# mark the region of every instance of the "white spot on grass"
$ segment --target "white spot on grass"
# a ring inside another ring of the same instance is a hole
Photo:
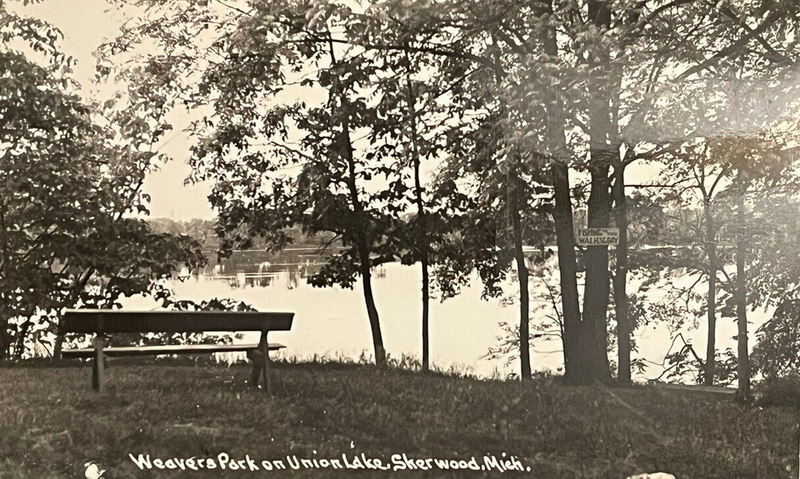
[[[104,469],[100,469],[96,462],[92,461],[83,464],[86,468],[85,473],[85,479],[98,479],[102,478],[105,471]]]

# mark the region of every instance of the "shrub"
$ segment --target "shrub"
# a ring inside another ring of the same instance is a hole
[[[754,389],[754,394],[756,402],[759,406],[789,406],[796,407],[800,406],[800,375],[796,374],[793,374],[780,377],[770,377],[758,383]]]

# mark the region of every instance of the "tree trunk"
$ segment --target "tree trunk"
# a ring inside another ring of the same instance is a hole
[[[429,321],[429,275],[427,258],[420,261],[422,277],[422,315],[421,319],[422,339],[422,370],[427,372],[430,368],[430,354]]]
[[[520,196],[519,179],[509,165],[506,182],[508,215],[510,220],[513,240],[513,249],[520,289],[520,321],[518,330],[519,336],[520,360],[520,380],[525,381],[531,378],[531,371],[530,347],[529,316],[530,312],[529,299],[528,273],[523,248],[523,239],[520,208]]]
[[[737,220],[738,226],[736,250],[736,264],[737,268],[736,281],[736,304],[738,331],[737,336],[737,348],[738,358],[737,365],[738,387],[738,398],[743,401],[747,401],[751,398],[750,381],[750,365],[748,345],[746,276],[745,267],[745,258],[746,250],[744,230],[745,226],[744,198],[747,186],[741,177],[741,170],[737,179],[739,184],[737,190]]]
[[[0,362],[10,358],[11,335],[8,330],[9,328],[9,319],[6,316],[0,317]]]
[[[359,198],[356,181],[355,163],[352,153],[352,145],[349,132],[349,125],[345,124],[343,132],[345,143],[345,156],[348,167],[348,186],[355,216],[362,225],[355,234],[358,252],[365,300],[372,336],[376,365],[383,367],[386,363],[386,356],[378,313],[375,303],[371,283],[371,277],[370,238],[369,225]]]
[[[0,255],[0,278],[7,278],[8,265],[12,260],[11,250],[8,244],[6,218],[6,207],[4,202],[0,201]],[[9,324],[10,308],[8,304],[0,303],[0,362],[10,358],[10,347],[12,339],[9,329]]]
[[[585,377],[587,358],[579,343],[581,318],[577,281],[577,268],[573,219],[573,213],[569,180],[569,155],[565,136],[564,113],[563,104],[555,87],[547,90],[545,109],[547,113],[546,124],[546,132],[548,152],[551,156],[551,172],[554,204],[553,215],[557,247],[564,332],[563,336],[564,348],[564,373],[566,381],[574,384],[586,382]],[[554,59],[558,57],[557,34],[555,26],[549,26],[543,32],[542,43],[545,53]],[[539,5],[542,15],[553,15],[552,0],[541,0]]]
[[[614,151],[610,143],[611,135],[610,87],[604,75],[588,78],[593,90],[588,107],[588,116],[591,184],[588,202],[588,228],[605,228],[609,226],[611,210],[611,181],[609,175],[610,166],[620,151]],[[591,355],[589,379],[593,382],[598,381],[608,383],[611,379],[607,350],[608,341],[607,332],[607,317],[610,295],[609,255],[607,246],[588,246],[585,255],[586,271],[582,325],[581,329],[583,337],[581,342]],[[598,29],[603,30],[610,28],[610,10],[606,1],[590,0],[588,4],[589,18]],[[587,61],[590,67],[604,73],[608,69],[609,59],[608,52],[598,47],[593,49]]]
[[[610,294],[610,277],[608,265],[609,256],[607,246],[587,246],[585,256],[586,274],[580,344],[587,350],[590,357],[588,378],[590,382],[598,381],[606,383],[611,380],[607,351],[607,316]],[[591,190],[588,202],[588,228],[605,228],[609,226],[611,200],[610,189],[609,168],[602,158],[604,152],[596,152],[597,157],[591,160],[598,163],[591,167]]]
[[[371,283],[371,273],[369,265],[369,259],[361,258],[362,268],[361,273],[364,296],[370,325],[375,356],[376,365],[383,368],[386,364],[386,354],[384,346],[378,312],[375,303]]]
[[[620,385],[631,385],[631,336],[632,328],[628,316],[627,279],[627,266],[628,250],[627,231],[628,225],[624,175],[625,169],[625,161],[623,157],[615,168],[615,182],[616,224],[619,229],[619,243],[616,249],[616,261],[614,279],[614,292],[615,312],[617,324],[618,368],[617,380]]]
[[[376,365],[382,367],[386,365],[386,358],[378,312],[375,305],[371,282],[371,226],[359,197],[357,183],[355,159],[353,155],[354,150],[350,133],[349,118],[345,116],[342,122],[341,136],[343,156],[348,168],[347,185],[353,211],[354,218],[360,227],[354,229],[353,236],[358,252],[360,265],[359,266],[367,311],[371,329]],[[332,91],[341,98],[342,105],[347,102],[346,95],[341,94],[337,78],[334,77]],[[329,53],[332,64],[337,63],[332,42],[329,42]]]
[[[369,243],[368,228],[365,221],[362,207],[357,198],[357,192],[355,189],[355,169],[352,161],[350,162],[351,180],[351,195],[358,206],[356,206],[356,214],[365,222],[364,227],[357,233],[357,247],[359,256],[360,270],[366,307],[371,330],[376,365],[383,367],[386,363],[386,355],[382,335],[378,312],[375,303],[371,283],[371,264]]]
[[[355,168],[352,159],[349,161],[351,194],[356,215],[361,219],[363,226],[356,234],[357,247],[358,251],[364,296],[371,329],[376,365],[383,367],[386,363],[386,356],[378,312],[375,303],[371,283],[371,260],[370,255],[368,225],[364,216],[363,207],[358,200],[357,191],[355,185]]]
[[[704,208],[706,232],[706,242],[708,265],[707,315],[708,330],[707,337],[707,342],[706,361],[704,371],[704,385],[714,385],[715,363],[715,340],[716,318],[716,288],[717,256],[715,234],[710,202],[707,197],[704,201]]]
[[[25,341],[33,321],[29,318],[25,321],[18,327],[17,334],[14,340],[14,353],[13,358],[15,361],[19,361],[22,359],[25,349]]]
[[[417,208],[418,244],[422,277],[421,291],[422,295],[422,315],[421,319],[422,339],[422,362],[421,366],[423,371],[428,371],[430,367],[429,338],[429,299],[430,295],[429,264],[429,253],[426,214],[420,175],[420,169],[421,165],[417,140],[417,121],[415,105],[416,97],[408,75],[406,81],[411,129],[412,152],[415,188],[415,200]]]
[[[564,328],[564,365],[565,379],[570,383],[576,384],[585,382],[583,377],[586,372],[586,351],[581,348],[579,343],[581,319],[577,281],[577,268],[572,208],[569,184],[569,170],[567,165],[556,159],[551,168],[554,190],[554,218],[560,278],[561,299]]]

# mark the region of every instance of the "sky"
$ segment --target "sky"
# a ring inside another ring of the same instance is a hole
[[[13,2],[8,6],[17,13],[42,19],[52,24],[61,30],[64,36],[61,46],[64,53],[76,59],[75,76],[85,90],[91,91],[95,64],[94,51],[103,42],[114,37],[127,15],[104,0],[48,0],[41,3],[23,6],[21,2]],[[159,146],[159,151],[167,154],[173,159],[147,178],[143,186],[143,191],[151,196],[150,212],[152,217],[165,217],[183,220],[195,218],[212,219],[216,216],[206,198],[211,188],[209,184],[184,185],[184,181],[191,171],[187,163],[190,141],[181,131],[190,122],[185,115],[177,114],[173,123],[174,130],[164,138]]]

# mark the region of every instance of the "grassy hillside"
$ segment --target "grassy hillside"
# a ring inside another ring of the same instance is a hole
[[[275,368],[276,396],[271,399],[245,385],[249,370],[243,365],[229,367],[169,361],[152,364],[112,362],[108,371],[107,391],[98,396],[89,389],[89,367],[0,367],[0,477],[84,477],[85,463],[93,460],[106,470],[105,478],[142,477],[220,477],[220,470],[188,470],[206,458],[219,459],[222,452],[234,459],[249,457],[261,472],[229,471],[233,464],[227,463],[225,477],[338,477],[353,470],[337,469],[293,471],[286,456],[319,460],[334,458],[356,466],[361,457],[378,458],[393,468],[392,455],[405,453],[409,459],[424,459],[418,465],[438,467],[430,458],[465,460],[462,466],[493,466],[492,457],[502,460],[516,456],[525,472],[499,474],[499,470],[448,472],[453,477],[507,476],[620,478],[633,473],[667,471],[681,478],[797,477],[797,417],[791,409],[742,407],[725,398],[705,394],[648,389],[566,388],[544,378],[525,385],[434,374],[424,375],[398,369],[381,371],[369,366],[337,364],[280,364]],[[168,464],[188,471],[156,470],[152,460],[172,457],[196,461]],[[442,477],[442,471],[407,470],[414,466],[395,457],[405,467],[404,477]],[[143,473],[128,456],[149,453],[153,470]],[[288,468],[277,473],[265,471],[261,461],[278,459]],[[365,470],[360,477],[387,477],[390,473]]]

